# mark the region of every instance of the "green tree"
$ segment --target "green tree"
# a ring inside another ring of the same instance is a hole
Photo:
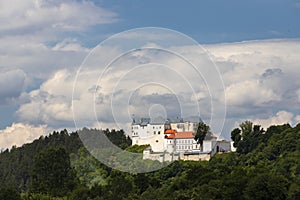
[[[128,174],[114,170],[113,170],[111,174],[110,175],[109,184],[108,182],[107,188],[109,188],[110,192],[110,194],[108,198],[106,199],[122,199],[126,197],[133,191],[134,187],[134,183],[131,176]]]
[[[38,154],[35,160],[32,175],[32,190],[35,192],[45,193],[50,194],[54,196],[62,196],[73,189],[74,189],[75,185],[75,174],[73,169],[71,168],[69,155],[67,153],[64,148],[51,148]]]
[[[250,121],[245,121],[239,125],[241,129],[243,137],[245,137],[249,135],[252,131],[253,127],[253,123]]]
[[[197,142],[197,143],[201,145],[201,147],[202,147],[204,139],[205,139],[205,137],[210,130],[210,127],[203,122],[199,122],[198,126],[197,131],[194,138]]]
[[[90,192],[88,188],[86,187],[77,187],[76,189],[71,192],[73,193],[70,193],[69,198],[69,199],[74,200],[87,200],[91,198],[89,198],[90,196]]]
[[[76,171],[77,175],[79,179],[80,183],[90,188],[94,185],[102,185],[106,184],[106,180],[105,179],[107,175],[107,172],[101,167],[103,164],[95,158],[83,147],[81,147],[78,151],[77,156],[76,154],[72,154],[70,155],[71,159],[71,164]]]
[[[248,185],[245,189],[244,194],[245,199],[249,199],[266,200],[286,199],[287,197],[288,183],[287,179],[282,176],[275,175],[268,173],[262,173],[264,174],[259,174],[255,177],[251,179],[250,180]]]
[[[21,200],[21,198],[20,193],[16,190],[12,188],[3,188],[1,189],[0,190],[0,199],[3,200]]]
[[[245,121],[239,125],[240,129],[238,128],[234,129],[231,133],[231,138],[234,142],[234,146],[237,148],[237,152],[239,153],[246,154],[250,152],[256,148],[261,141],[262,143],[264,138],[263,133],[265,132],[261,127],[260,125],[253,125],[253,123],[249,121]]]
[[[235,128],[231,133],[231,138],[234,143],[233,144],[234,147],[238,147],[237,146],[241,139],[241,130],[239,128]]]

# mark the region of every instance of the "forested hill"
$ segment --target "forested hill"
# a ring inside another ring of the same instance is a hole
[[[0,154],[0,188],[11,187],[16,188],[22,192],[29,191],[32,185],[32,176],[35,162],[39,155],[41,155],[46,152],[54,149],[57,150],[61,149],[64,151],[60,154],[67,154],[70,161],[69,155],[77,155],[80,148],[83,148],[83,145],[77,133],[77,132],[68,133],[67,130],[63,130],[59,132],[55,131],[47,136],[42,136],[31,143],[25,144],[21,147],[12,147],[9,151],[8,149],[4,151]],[[123,131],[114,131],[116,130],[109,131],[108,129],[103,131],[90,129],[91,132],[98,132],[99,134],[103,133],[115,144],[124,149],[131,145],[131,139],[125,136]],[[50,156],[49,164],[56,161],[54,157]]]
[[[65,130],[53,133],[46,137],[42,137],[29,144],[25,144],[21,147],[5,151],[0,154],[0,200],[9,199],[76,199],[80,200],[95,199],[230,199],[300,199],[300,124],[294,127],[289,125],[271,126],[265,131],[258,126],[248,122],[244,122],[230,133],[237,149],[235,153],[218,154],[209,161],[194,162],[190,161],[177,161],[165,168],[154,172],[142,174],[133,174],[117,171],[107,167],[96,160],[85,150],[79,138],[77,133],[69,133]],[[104,132],[112,142],[124,149],[131,151],[142,152],[138,147],[129,147],[131,143],[130,139],[124,135],[123,131],[105,130]],[[92,133],[98,130],[91,130]]]

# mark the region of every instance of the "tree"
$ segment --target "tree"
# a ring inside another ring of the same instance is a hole
[[[110,176],[107,187],[111,191],[110,195],[105,199],[123,199],[129,195],[133,190],[134,188],[134,184],[132,176],[129,175],[131,174],[128,174],[114,170],[113,170],[110,175]]]
[[[266,200],[271,199],[269,200],[280,199],[286,199],[288,194],[288,180],[284,177],[280,175],[276,175],[269,173],[262,173],[264,174],[259,174],[249,180],[248,186],[245,189],[244,194],[244,198],[247,199],[257,199]]]
[[[241,129],[243,137],[245,137],[249,135],[252,131],[253,127],[253,123],[250,121],[245,121],[239,125]]]
[[[241,130],[239,128],[235,128],[231,133],[231,138],[234,143],[233,144],[234,147],[238,147],[237,146],[241,139]]]
[[[3,200],[21,200],[21,198],[20,193],[16,190],[12,188],[3,188],[1,189],[0,190],[0,199]]]
[[[256,148],[260,142],[263,142],[263,133],[266,132],[262,129],[260,125],[253,125],[253,123],[249,121],[245,121],[239,125],[241,127],[234,129],[231,133],[231,138],[234,142],[233,146],[237,148],[237,152],[240,153],[246,154],[250,152]]]
[[[197,142],[197,143],[201,145],[201,147],[202,147],[204,139],[205,139],[206,134],[210,131],[210,127],[203,122],[199,122],[198,126],[197,131],[194,138]]]
[[[34,192],[39,192],[53,195],[54,196],[62,196],[73,189],[75,186],[75,174],[73,169],[71,168],[69,155],[67,153],[64,148],[51,148],[38,154],[34,162],[33,170],[32,175],[32,188]]]

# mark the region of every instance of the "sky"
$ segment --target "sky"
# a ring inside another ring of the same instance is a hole
[[[144,1],[132,0],[124,1],[118,0],[114,1],[28,0],[1,0],[0,5],[0,149],[9,148],[13,145],[19,146],[49,132],[66,128],[74,130],[82,126],[110,128],[114,126],[113,120],[117,119],[122,129],[131,114],[160,114],[175,117],[179,107],[183,105],[184,112],[191,113],[199,108],[201,118],[209,123],[213,115],[215,122],[210,123],[212,130],[228,139],[230,131],[244,120],[250,120],[265,127],[274,124],[290,123],[294,125],[300,122],[300,55],[300,0],[263,0],[243,1],[239,0],[181,1]],[[97,82],[106,62],[122,54],[122,48],[129,48],[138,44],[137,39],[129,30],[144,27],[158,27],[163,33],[158,35],[150,29],[142,33],[143,47],[166,48],[196,62],[200,55],[191,41],[198,42],[202,47],[200,54],[205,53],[206,66],[215,66],[220,75],[216,77],[216,72],[205,74],[205,68],[200,69],[205,75],[204,79],[194,77],[191,67],[175,56],[166,52],[146,50],[134,51],[114,63],[112,70],[106,73],[101,83]],[[127,75],[124,69],[130,70],[132,66],[141,65],[141,61],[145,66],[134,69],[132,74]],[[217,90],[213,83],[218,83],[223,90]],[[108,39],[121,32],[120,38]],[[166,37],[171,31],[177,37]],[[179,80],[185,72],[188,79]],[[76,79],[75,95],[71,93]],[[187,42],[179,43],[178,37]],[[146,66],[154,61],[159,64]],[[83,73],[76,77],[79,69]],[[156,83],[145,85],[151,80]],[[101,43],[100,48],[93,49]],[[95,61],[98,67],[93,68]],[[96,101],[96,106],[90,106]],[[95,115],[98,121],[94,121]]]

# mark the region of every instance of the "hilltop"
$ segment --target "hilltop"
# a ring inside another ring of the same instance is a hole
[[[97,161],[84,147],[77,132],[69,133],[65,130],[54,132],[48,136],[39,138],[31,143],[18,148],[14,147],[10,150],[6,150],[0,154],[0,199],[49,199],[134,199],[273,199],[300,199],[300,124],[294,127],[286,125],[271,126],[265,131],[254,125],[247,129],[233,130],[231,134],[238,152],[218,154],[209,161],[175,161],[167,167],[154,172],[138,174],[121,172],[110,168]],[[117,145],[123,149],[129,148],[128,150],[134,152],[141,152],[144,147],[130,147],[131,143],[130,138],[126,137],[123,131],[109,130],[99,131],[101,130],[87,129],[92,132],[106,135]]]

